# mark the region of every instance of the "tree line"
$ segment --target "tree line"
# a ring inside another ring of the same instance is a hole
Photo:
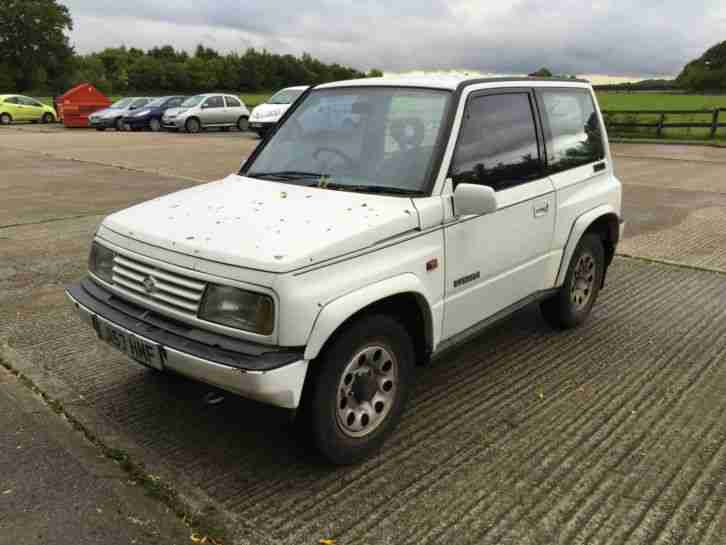
[[[166,45],[145,51],[135,48],[107,48],[100,52],[75,56],[76,80],[90,82],[106,93],[121,94],[131,91],[138,92],[168,92],[191,93],[217,89],[252,92],[262,90],[271,90],[298,84],[311,84],[381,75],[381,71],[373,70],[366,74],[353,68],[334,63],[325,63],[307,54],[299,56],[276,54],[265,50],[247,49],[243,54],[235,53],[221,54],[214,49],[199,45],[193,55]]]
[[[144,93],[193,93],[215,90],[250,92],[275,89],[296,84],[317,84],[332,81],[382,75],[379,70],[371,70],[366,74],[353,68],[335,63],[326,63],[307,54],[296,56],[251,48],[241,53],[235,52],[224,54],[200,44],[192,54],[168,45],[156,47],[146,51],[132,47],[117,47],[83,55],[75,52],[67,37],[73,26],[70,10],[57,0],[3,0],[4,6],[0,11],[0,92],[33,92],[39,94],[58,94],[81,82],[90,82],[107,94]]]

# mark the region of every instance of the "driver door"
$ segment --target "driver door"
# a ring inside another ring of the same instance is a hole
[[[459,183],[472,183],[490,186],[496,191],[498,207],[495,212],[483,215],[454,217],[445,228],[446,268],[445,310],[443,339],[454,336],[535,293],[548,287],[548,272],[557,257],[551,251],[555,221],[556,199],[553,185],[544,171],[542,138],[536,115],[533,93],[527,89],[490,91],[472,94],[468,100],[450,172],[454,186]]]

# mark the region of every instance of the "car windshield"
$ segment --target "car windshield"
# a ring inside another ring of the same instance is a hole
[[[204,95],[196,95],[185,100],[181,105],[181,107],[186,108],[194,107],[194,106],[198,105],[201,101],[205,99],[207,97]]]
[[[146,105],[149,107],[158,107],[163,105],[170,97],[160,97],[153,100]]]
[[[439,134],[442,121],[451,93],[441,90],[388,87],[344,87],[316,90],[310,93],[264,146],[251,164],[245,166],[243,174],[251,177],[338,190],[416,195],[426,192],[426,177]]]
[[[296,100],[304,91],[303,89],[283,89],[275,94],[268,100],[268,104],[290,104]]]
[[[127,98],[119,100],[110,106],[110,109],[124,109],[131,103],[133,99],[131,98]]]

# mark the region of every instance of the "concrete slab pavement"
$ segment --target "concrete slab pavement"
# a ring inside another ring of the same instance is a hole
[[[146,496],[140,485],[131,481],[128,474],[113,461],[100,455],[98,449],[89,443],[64,420],[0,364],[0,469],[0,544],[15,545],[53,544],[58,545],[96,544],[101,545],[159,544],[168,545],[189,543],[190,530],[159,502]]]

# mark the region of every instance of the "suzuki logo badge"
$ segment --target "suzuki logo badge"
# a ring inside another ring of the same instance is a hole
[[[152,294],[156,291],[157,287],[157,284],[153,277],[149,276],[148,276],[143,280],[143,285],[145,290],[148,294]]]

